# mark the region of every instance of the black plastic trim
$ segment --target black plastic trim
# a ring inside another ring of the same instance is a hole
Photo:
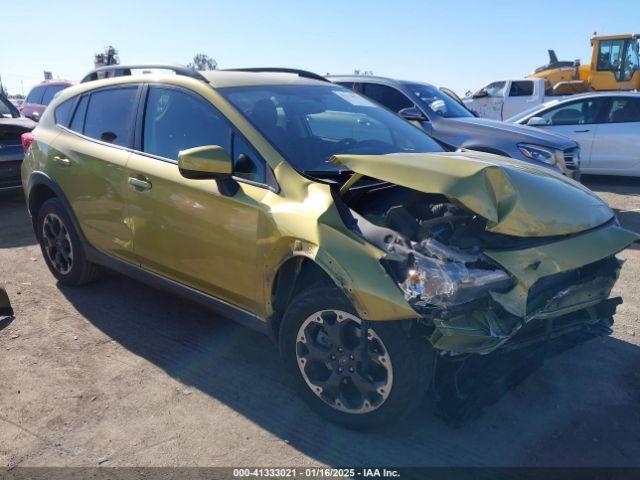
[[[152,69],[159,69],[172,71],[177,75],[189,77],[209,83],[207,79],[202,74],[197,71],[182,65],[158,64],[141,64],[137,65],[133,64],[131,65],[117,65],[105,66],[94,69],[84,76],[80,83],[98,80],[98,73],[103,73],[110,74],[105,78],[110,78],[131,75],[131,70]]]

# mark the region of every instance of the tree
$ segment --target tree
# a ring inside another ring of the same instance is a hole
[[[193,58],[193,62],[191,62],[186,66],[189,68],[200,71],[207,70],[215,70],[217,67],[217,62],[212,58],[205,54],[196,54]]]

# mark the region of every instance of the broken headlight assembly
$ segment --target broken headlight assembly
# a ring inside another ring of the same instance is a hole
[[[416,245],[416,250],[410,255],[406,279],[399,285],[408,301],[418,307],[424,307],[433,306],[443,308],[454,307],[483,298],[488,295],[490,291],[504,291],[513,286],[513,281],[510,275],[504,271],[479,261],[478,256],[458,252],[432,239],[428,239]]]

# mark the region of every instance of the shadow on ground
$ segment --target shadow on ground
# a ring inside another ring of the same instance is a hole
[[[582,175],[581,182],[590,189],[597,191],[606,192],[632,196],[640,196],[640,178],[636,177],[616,176],[594,175]]]
[[[33,245],[37,243],[28,214],[24,196],[21,190],[8,191],[0,192],[0,218],[2,218],[2,228],[0,231],[0,248],[9,248]]]
[[[636,454],[640,449],[640,417],[636,412],[640,399],[640,348],[610,337],[597,338],[556,357],[544,365],[536,365],[524,382],[503,392],[498,402],[485,408],[481,416],[457,428],[433,415],[433,400],[427,400],[422,410],[402,423],[379,432],[357,433],[327,423],[311,413],[288,385],[275,347],[268,338],[214,316],[209,311],[113,273],[98,283],[79,289],[60,287],[64,295],[87,320],[130,351],[150,361],[174,378],[215,398],[312,458],[330,465],[384,465],[407,466],[434,465],[475,466],[508,465],[634,465],[640,462]]]

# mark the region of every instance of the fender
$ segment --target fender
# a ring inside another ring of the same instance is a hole
[[[35,171],[30,174],[26,191],[26,200],[29,213],[36,237],[39,238],[36,226],[37,216],[34,217],[32,193],[36,187],[42,185],[47,187],[54,192],[55,196],[60,200],[69,216],[74,228],[80,237],[85,246],[90,247],[81,228],[71,204],[60,186],[49,176],[45,173],[41,171]]]

